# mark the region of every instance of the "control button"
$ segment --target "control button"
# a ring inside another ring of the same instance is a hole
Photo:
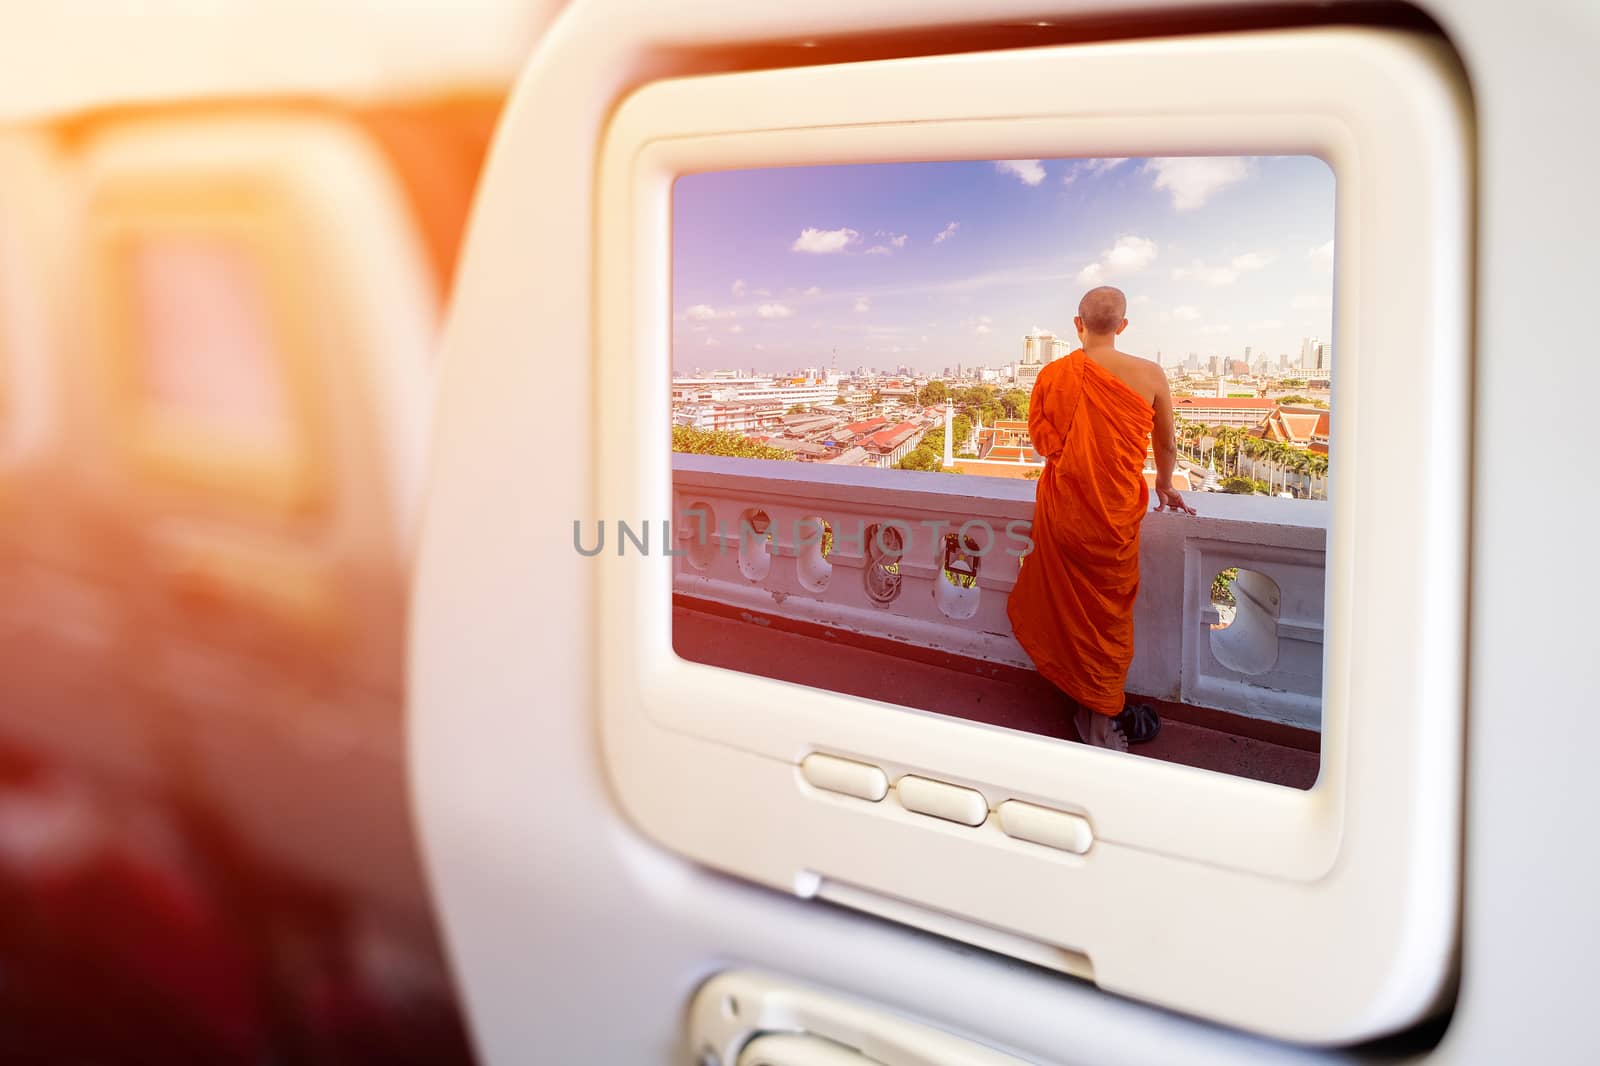
[[[874,802],[882,800],[888,792],[888,780],[884,772],[876,766],[819,753],[811,753],[802,760],[801,771],[805,780],[818,789],[844,794]]]
[[[1078,854],[1086,852],[1094,841],[1089,822],[1081,816],[1009,799],[997,807],[1001,830],[1011,837]]]
[[[988,812],[987,802],[981,793],[975,790],[913,775],[900,777],[896,783],[896,793],[901,804],[906,810],[972,826],[979,826],[986,820]]]

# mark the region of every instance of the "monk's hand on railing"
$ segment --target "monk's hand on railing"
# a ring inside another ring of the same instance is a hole
[[[1155,490],[1158,496],[1158,502],[1157,511],[1168,511],[1196,515],[1195,509],[1186,504],[1181,494],[1174,488],[1157,486]]]

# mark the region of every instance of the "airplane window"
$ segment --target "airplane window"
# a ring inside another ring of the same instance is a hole
[[[224,239],[163,236],[142,241],[132,252],[132,276],[144,359],[141,366],[144,397],[159,416],[200,432],[208,438],[223,438],[269,454],[281,454],[292,446],[293,424],[273,345],[273,321],[261,272],[245,250]]]

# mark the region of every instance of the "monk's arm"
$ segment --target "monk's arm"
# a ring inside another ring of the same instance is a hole
[[[1154,422],[1152,432],[1153,449],[1157,470],[1156,487],[1166,489],[1171,489],[1177,457],[1174,416],[1169,387],[1164,374],[1159,374],[1156,395],[1153,402],[1154,410]]]
[[[1029,438],[1034,451],[1047,460],[1053,460],[1061,449],[1063,442],[1055,426],[1045,414],[1047,392],[1048,388],[1041,379],[1035,383],[1029,402]]]

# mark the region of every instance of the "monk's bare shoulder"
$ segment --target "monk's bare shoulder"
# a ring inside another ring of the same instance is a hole
[[[1136,389],[1140,394],[1153,401],[1160,394],[1166,382],[1165,371],[1154,361],[1118,351],[1125,361],[1121,375],[1125,381]]]

